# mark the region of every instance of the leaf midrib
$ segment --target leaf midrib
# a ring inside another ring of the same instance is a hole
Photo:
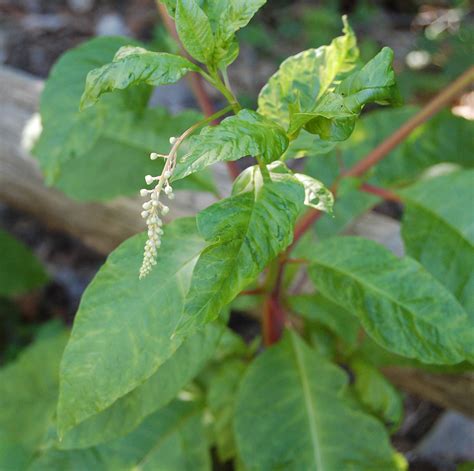
[[[200,411],[196,409],[192,409],[187,413],[182,416],[165,433],[159,437],[155,444],[148,450],[139,462],[131,467],[129,471],[140,471],[147,462],[151,457],[161,446],[164,441],[175,433],[179,432],[181,425],[186,422]]]
[[[324,471],[325,468],[323,464],[323,460],[320,451],[319,437],[316,425],[317,421],[316,415],[312,401],[311,391],[307,372],[305,367],[300,348],[295,339],[291,336],[291,343],[295,354],[295,358],[303,391],[305,407],[307,411],[309,428],[310,432],[313,452],[313,456],[317,471]]]

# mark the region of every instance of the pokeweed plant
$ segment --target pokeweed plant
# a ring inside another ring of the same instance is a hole
[[[138,171],[146,182],[142,215],[148,230],[129,239],[113,251],[84,294],[58,372],[30,367],[47,352],[57,366],[65,340],[61,332],[52,340],[39,339],[3,375],[0,384],[12,386],[0,396],[15,402],[26,417],[34,397],[49,397],[30,435],[12,438],[4,429],[11,417],[0,420],[8,445],[1,459],[10,464],[22,449],[29,469],[148,469],[153,470],[212,469],[210,449],[219,463],[232,461],[235,469],[278,469],[387,471],[406,469],[406,460],[391,447],[389,436],[400,424],[403,412],[401,396],[377,368],[385,364],[403,364],[423,368],[464,369],[474,360],[473,323],[473,224],[459,203],[473,197],[471,161],[451,152],[457,170],[430,180],[418,179],[428,166],[449,160],[441,145],[433,145],[433,127],[456,129],[459,144],[472,145],[466,120],[442,115],[396,153],[393,166],[375,166],[368,182],[359,178],[369,169],[361,154],[414,112],[411,108],[371,114],[355,125],[366,104],[399,104],[391,50],[385,47],[367,64],[360,63],[355,35],[344,17],[344,32],[329,45],[304,51],[284,61],[259,94],[257,110],[243,109],[230,87],[227,69],[239,53],[235,33],[249,22],[265,1],[165,0],[186,55],[150,51],[119,38],[96,39],[63,57],[52,72],[42,99],[43,133],[35,149],[48,180],[78,198],[100,199],[129,193]],[[370,239],[335,236],[352,217],[377,203],[377,194],[406,203],[402,235],[408,255],[401,259]],[[190,187],[213,190],[205,170],[214,163],[236,161],[250,155],[257,161],[234,180],[231,194],[193,216],[163,225],[163,216],[172,211],[174,188],[184,179]],[[220,92],[229,105],[203,119],[190,112],[171,117],[165,110],[146,107],[153,87],[174,83],[188,74],[198,74]],[[226,326],[231,309],[257,312],[262,320],[263,349],[258,338],[249,346]],[[39,384],[17,399],[13,394],[27,364],[33,376],[46,375],[47,392]],[[293,171],[297,158],[306,156],[305,173]],[[332,213],[316,221],[316,239],[309,229],[322,212]],[[455,87],[461,88],[472,79],[472,70]],[[397,187],[396,194],[375,185]],[[312,282],[301,292],[301,279]],[[337,203],[329,187],[339,190]],[[142,159],[148,146],[150,160]]]

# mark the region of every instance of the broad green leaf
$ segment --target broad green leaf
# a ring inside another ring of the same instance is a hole
[[[173,335],[183,309],[183,302],[193,268],[204,243],[198,233],[193,219],[180,219],[166,227],[156,265],[151,274],[142,280],[138,279],[146,234],[140,234],[129,239],[112,253],[84,294],[74,324],[72,334],[61,363],[61,379],[58,409],[58,428],[60,436],[89,417],[108,408],[117,400],[136,388],[153,375],[176,350],[182,341],[182,336]]]
[[[245,465],[252,469],[269,469],[335,471],[350,469],[356,471],[393,471],[406,469],[402,459],[392,449],[383,426],[375,419],[350,406],[344,397],[348,381],[345,372],[311,349],[294,333],[288,332],[282,341],[259,356],[248,368],[239,389],[235,414],[235,429],[238,448]]]
[[[0,463],[10,462],[12,453],[18,453],[18,459],[27,460],[46,437],[48,429],[52,425],[58,396],[59,366],[61,355],[67,340],[67,335],[63,329],[58,333],[36,341],[22,352],[17,360],[0,369]]]
[[[358,316],[367,332],[380,344],[387,349],[406,357],[415,358],[425,363],[442,364],[455,364],[465,359],[474,360],[473,322],[451,293],[415,261],[409,257],[399,259],[386,249],[375,242],[356,237],[337,237],[326,240],[315,246],[312,257],[313,263],[309,270],[310,277],[323,295]]]
[[[176,400],[156,413],[147,418],[137,429],[125,437],[99,446],[81,450],[49,450],[35,460],[29,470],[34,471],[83,471],[87,470],[100,471],[132,470],[153,471],[206,471],[212,469],[204,431],[202,406],[192,401],[185,402]]]
[[[177,31],[183,45],[190,55],[202,63],[207,63],[211,62],[215,47],[215,41],[210,22],[207,16],[195,0],[177,0],[175,18]]]
[[[288,303],[290,308],[296,313],[311,321],[315,321],[325,326],[332,332],[341,338],[346,343],[348,347],[353,348],[356,344],[359,327],[359,323],[356,318],[352,314],[323,296],[319,294],[314,295],[294,295],[287,298]]]
[[[290,111],[296,107],[301,111],[310,111],[315,106],[316,100],[332,88],[342,74],[346,73],[355,67],[358,56],[358,52],[355,35],[344,16],[344,35],[333,40],[329,46],[323,46],[317,49],[309,49],[287,59],[282,63],[279,69],[269,80],[260,93],[258,99],[259,113],[273,120],[286,129],[290,122]]]
[[[7,296],[20,294],[39,287],[47,281],[47,276],[40,263],[27,247],[22,244],[5,232],[0,229],[0,296]]]
[[[179,348],[168,360],[164,362],[150,378],[129,393],[119,399],[108,408],[84,421],[67,433],[60,445],[61,449],[84,448],[104,442],[127,434],[140,424],[143,419],[168,403],[177,396],[180,390],[190,382],[210,359],[216,349],[218,342],[223,330],[222,326],[216,323],[205,325],[203,330],[185,339]]]
[[[309,132],[320,136],[323,140],[338,141],[343,141],[351,135],[356,121],[364,106],[369,103],[390,104],[397,104],[400,100],[395,79],[395,74],[392,68],[393,52],[390,48],[384,48],[360,70],[350,74],[331,92],[326,93],[308,110],[298,110],[290,114],[290,121],[289,134],[296,135],[303,126]]]
[[[13,438],[6,432],[0,428],[0,469],[10,471],[23,470],[27,469],[32,455],[32,450],[28,449]]]
[[[224,119],[219,125],[206,127],[199,135],[190,138],[188,143],[189,151],[179,159],[173,178],[177,180],[198,171],[202,170],[208,166],[220,161],[234,161],[246,156],[260,156],[264,162],[269,163],[280,158],[288,145],[288,139],[283,129],[274,123],[253,111],[244,109],[236,115]]]
[[[213,418],[212,427],[213,435],[219,458],[223,463],[235,457],[236,451],[234,432],[233,428],[235,400],[238,386],[246,367],[245,363],[238,359],[231,359],[217,366],[210,376],[206,401]]]
[[[151,151],[166,152],[169,148],[169,137],[178,135],[198,120],[200,115],[194,112],[186,112],[173,116],[163,108],[148,108],[147,103],[153,87],[146,84],[107,94],[93,107],[80,112],[79,105],[87,74],[93,69],[111,62],[116,52],[120,47],[131,43],[131,39],[107,37],[93,39],[64,54],[53,68],[42,95],[40,108],[43,131],[33,151],[39,160],[40,166],[48,184],[57,187],[73,198],[83,200],[101,200],[123,195],[136,194],[143,185],[143,175],[159,173],[163,163],[149,160],[149,155]],[[203,187],[206,192],[210,189]]]
[[[85,90],[80,105],[82,109],[94,105],[102,94],[118,90],[122,90],[134,85],[145,84],[152,86],[166,85],[177,82],[189,71],[196,71],[200,69],[184,57],[162,52],[152,52],[140,47],[130,46],[124,46],[119,49],[112,62],[89,72],[86,79]]]
[[[304,189],[300,184],[289,179],[281,181],[265,183],[260,190],[240,194],[223,200],[211,206],[197,215],[198,230],[209,244],[201,253],[193,272],[190,289],[186,297],[183,319],[180,323],[181,330],[208,322],[216,317],[223,307],[232,301],[244,287],[256,279],[265,266],[292,242],[294,223],[301,209],[304,198]]]
[[[396,430],[400,424],[403,417],[403,403],[401,395],[391,383],[373,366],[360,358],[355,358],[350,362],[350,366],[355,376],[353,387],[360,402],[366,407],[368,411],[380,418],[389,428],[392,432]]]
[[[466,170],[423,181],[401,192],[405,205],[402,229],[402,234],[408,254],[417,260],[445,286],[452,292],[469,313],[474,315],[474,228],[472,211],[466,208],[474,202],[474,170]]]

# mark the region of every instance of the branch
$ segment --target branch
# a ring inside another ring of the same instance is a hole
[[[375,186],[367,183],[364,183],[358,188],[364,192],[378,196],[387,201],[390,201],[398,203],[402,202],[401,198],[395,193],[387,189]]]
[[[205,116],[208,117],[215,113],[215,108],[205,88],[201,75],[195,72],[193,72],[187,75],[187,76],[190,87],[200,108]],[[157,6],[161,18],[168,33],[176,41],[180,48],[182,55],[191,60],[192,59],[184,48],[177,33],[175,25],[172,19],[169,15],[165,6],[159,1],[157,1]],[[240,171],[236,162],[233,161],[225,163],[232,181],[239,175]],[[218,120],[212,123],[214,124],[218,124]]]
[[[409,136],[413,130],[414,130],[446,106],[474,81],[474,67],[470,67],[460,76],[443,90],[424,107],[420,111],[374,149],[363,159],[346,172],[343,172],[343,177],[352,176],[360,176],[367,172],[368,170],[380,161],[391,151]]]
[[[348,170],[342,173],[342,177],[360,177],[389,154],[392,150],[407,138],[413,131],[446,106],[474,81],[474,67],[471,67],[449,85],[434,98],[414,116],[410,119],[374,149],[365,157]],[[322,214],[316,210],[309,210],[301,219],[295,229],[295,234],[293,243],[288,249],[290,252],[292,248],[301,237]],[[336,183],[332,188],[334,194],[337,190]],[[367,190],[367,186],[362,185],[362,190]]]
[[[389,154],[393,149],[407,138],[414,130],[447,105],[467,87],[474,79],[474,66],[470,68],[434,98],[413,117],[380,144],[363,159],[348,170],[342,173],[341,177],[360,177]],[[322,215],[320,211],[311,209],[302,217],[295,228],[293,241],[286,251],[286,255],[280,259],[275,286],[272,292],[267,298],[265,307],[264,318],[271,322],[273,313],[265,311],[275,309],[274,319],[277,325],[264,325],[268,338],[269,344],[279,340],[279,336],[275,337],[273,333],[278,331],[278,327],[284,325],[285,319],[281,320],[282,308],[279,302],[281,295],[282,283],[285,266],[289,258],[289,254],[295,245],[304,234]],[[362,184],[361,189],[393,201],[400,201],[398,196],[386,190],[367,184]],[[331,190],[336,194],[338,181],[336,181]]]

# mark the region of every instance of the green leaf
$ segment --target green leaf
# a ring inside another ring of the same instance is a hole
[[[85,89],[81,99],[80,108],[84,109],[95,104],[101,95],[116,90],[124,90],[133,85],[146,84],[152,86],[166,85],[177,82],[189,71],[196,71],[200,69],[184,57],[162,52],[152,52],[140,47],[124,46],[119,49],[112,62],[101,67],[92,70],[87,74]]]
[[[402,229],[402,234],[408,254],[417,260],[445,286],[451,291],[470,314],[474,315],[474,273],[473,269],[474,253],[474,227],[472,223],[472,212],[466,209],[466,205],[474,201],[474,170],[467,170],[423,181],[401,192],[405,205]]]
[[[57,333],[37,341],[23,351],[17,359],[0,370],[0,436],[0,440],[3,444],[0,448],[0,463],[7,461],[8,455],[16,449],[18,453],[28,458],[41,443],[45,439],[48,429],[52,425],[57,401],[59,376],[58,372],[61,355],[67,340],[67,335],[63,329]]]
[[[296,107],[301,111],[310,111],[314,106],[316,100],[330,90],[342,75],[354,68],[358,57],[358,50],[356,44],[356,38],[345,17],[343,17],[344,27],[344,36],[335,38],[329,46],[323,46],[317,49],[309,49],[287,59],[282,63],[279,69],[269,80],[260,93],[258,99],[259,113],[273,120],[286,129],[289,125],[291,110]]]
[[[350,366],[355,376],[353,387],[360,402],[366,407],[368,411],[380,418],[389,428],[393,433],[399,426],[403,417],[403,403],[401,395],[391,383],[373,366],[360,358],[355,358],[350,362]]]
[[[181,336],[173,334],[182,311],[184,298],[195,262],[204,245],[202,238],[198,235],[194,219],[180,219],[166,226],[155,269],[144,280],[138,280],[146,234],[137,235],[128,240],[112,253],[84,294],[74,324],[72,334],[61,363],[61,382],[58,410],[58,427],[60,436],[89,417],[109,407],[118,399],[136,388],[153,375],[164,362],[169,359],[183,341]]]
[[[247,25],[256,13],[266,2],[266,0],[231,0],[226,2],[212,1],[208,3],[207,9],[211,22],[215,25],[216,35],[219,41],[225,43],[232,39],[235,32]]]
[[[329,92],[323,95],[310,110],[290,113],[290,121],[289,134],[296,135],[303,126],[309,132],[320,136],[323,140],[338,141],[343,141],[351,135],[356,121],[364,106],[369,103],[390,104],[398,104],[400,100],[395,80],[395,74],[392,68],[393,52],[390,48],[385,47],[370,61],[360,70],[352,73],[347,77],[335,88],[334,92]]]
[[[188,142],[189,152],[179,159],[173,178],[177,180],[201,170],[214,163],[221,161],[234,161],[246,156],[260,156],[264,162],[269,163],[280,158],[288,145],[288,139],[283,129],[274,123],[253,111],[245,109],[240,111],[237,115],[226,118],[218,126],[209,126],[203,129],[199,135],[190,138]]]
[[[236,447],[233,427],[234,415],[234,411],[237,389],[246,367],[245,363],[238,359],[231,359],[217,366],[215,370],[211,373],[207,394],[207,403],[210,411],[213,417],[212,427],[214,439],[220,461],[224,463],[236,456]]]
[[[304,196],[303,187],[298,183],[289,179],[285,181],[265,183],[260,190],[240,194],[223,200],[198,213],[197,220],[199,231],[209,244],[202,252],[194,269],[190,289],[186,297],[184,318],[180,323],[181,330],[208,322],[216,317],[223,307],[232,301],[245,286],[254,281],[267,264],[292,242],[294,223],[301,209]]]
[[[190,55],[202,63],[208,63],[212,61],[215,45],[215,41],[210,22],[207,16],[195,0],[177,0],[175,18],[177,31],[183,45]]]
[[[44,284],[47,280],[47,276],[43,268],[40,263],[27,247],[22,244],[5,232],[0,229],[0,250],[1,256],[0,279],[0,296],[8,296],[20,294],[36,288]]]
[[[111,406],[86,420],[68,432],[60,444],[60,448],[64,449],[77,448],[84,448],[117,438],[125,435],[138,426],[144,418],[164,406],[177,396],[180,390],[190,382],[210,359],[214,353],[223,330],[222,326],[217,323],[212,323],[205,326],[203,330],[185,339],[181,345],[173,355],[159,367],[155,373],[141,385],[116,401]]]
[[[347,375],[339,368],[311,349],[294,333],[288,332],[282,341],[259,356],[248,368],[239,389],[236,408],[235,427],[238,449],[245,464],[252,469],[269,469],[335,471],[350,469],[356,471],[405,470],[403,459],[396,455],[390,444],[384,428],[376,419],[353,408],[343,397],[347,386]]]
[[[325,326],[332,332],[342,339],[349,348],[354,348],[357,342],[359,323],[356,317],[341,307],[319,294],[314,295],[294,295],[287,298],[288,303],[290,308],[296,313],[311,321],[315,321]]]
[[[233,62],[238,55],[239,47],[235,37],[235,32],[246,26],[261,6],[266,3],[266,0],[247,0],[213,1],[198,0],[196,3],[202,10],[209,22],[214,39],[214,45],[211,58],[206,49],[205,53],[207,60],[201,62],[206,62],[213,67],[224,68]],[[177,0],[167,0],[163,2],[172,16],[175,16],[177,3]],[[206,31],[206,37],[208,37],[207,27],[203,27]],[[203,24],[208,23],[203,20]],[[194,8],[190,6],[187,8]]]
[[[310,134],[304,130],[299,133],[297,137],[291,141],[283,157],[283,160],[295,159],[307,157],[312,157],[330,153],[338,144],[338,142],[324,141],[317,135]]]
[[[309,270],[310,277],[322,294],[358,316],[367,332],[380,344],[387,349],[406,357],[415,358],[425,363],[442,364],[454,364],[466,359],[474,359],[472,336],[472,319],[466,313],[450,292],[446,289],[414,260],[409,257],[399,259],[386,249],[375,242],[356,237],[337,237],[326,240],[315,246],[312,257],[313,263]]]
[[[305,205],[321,211],[329,212],[331,215],[334,202],[334,197],[330,190],[325,187],[323,183],[310,176],[303,174],[295,173],[294,175],[296,179],[302,183],[305,189]]]
[[[202,407],[194,401],[185,402],[176,400],[166,407],[149,417],[134,431],[126,437],[95,447],[82,450],[49,450],[35,460],[29,470],[34,471],[54,471],[73,470],[77,471],[90,470],[99,471],[122,470],[165,471],[204,471],[211,470],[211,463],[205,436]]]
[[[301,183],[305,190],[305,199],[304,204],[319,210],[332,213],[334,198],[331,192],[319,181],[305,174],[293,173],[282,161],[276,161],[266,166],[272,181],[292,180]],[[233,195],[248,191],[253,191],[256,189],[261,188],[264,183],[261,172],[258,165],[247,168],[240,174],[234,182],[232,192]]]
[[[123,195],[135,195],[143,184],[143,175],[159,173],[163,163],[149,160],[149,154],[153,151],[166,152],[169,148],[169,137],[178,135],[199,119],[200,115],[194,112],[186,112],[173,116],[163,108],[148,108],[147,103],[152,90],[151,86],[143,85],[107,94],[94,106],[79,113],[79,104],[88,72],[97,67],[110,63],[117,49],[131,42],[130,38],[116,38],[109,37],[93,39],[65,53],[52,69],[41,98],[41,116],[43,131],[33,151],[39,160],[40,166],[48,184],[55,186],[73,198],[83,200],[101,200]],[[207,192],[206,187],[199,185]]]

